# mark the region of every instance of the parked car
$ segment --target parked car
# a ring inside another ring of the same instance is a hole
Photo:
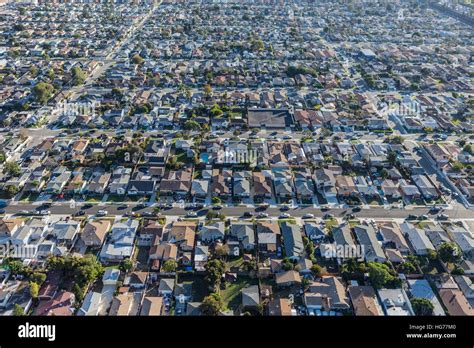
[[[291,216],[291,215],[287,213],[284,213],[280,215],[279,218],[282,219],[290,218]]]
[[[186,217],[190,218],[197,217],[197,213],[192,211],[191,211],[187,213],[186,216]]]
[[[260,213],[257,215],[257,218],[267,218],[269,215],[266,213],[262,213],[264,212]]]
[[[438,220],[442,220],[442,221],[450,219],[449,218],[449,216],[445,214],[441,214],[437,215],[436,219]]]
[[[250,212],[246,211],[248,212],[244,212],[243,216],[246,217],[253,217],[254,215],[254,213]]]
[[[96,216],[106,216],[108,215],[108,211],[104,210],[99,210],[96,214]]]
[[[308,213],[304,215],[301,217],[304,219],[310,219],[314,218],[314,214]]]

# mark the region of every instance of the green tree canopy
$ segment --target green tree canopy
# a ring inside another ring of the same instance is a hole
[[[385,264],[380,263],[376,262],[368,262],[369,277],[371,282],[374,287],[379,289],[386,286],[389,287],[395,286],[399,283],[399,279],[395,276],[389,267]]]
[[[462,254],[460,248],[455,243],[451,242],[446,242],[441,245],[438,250],[438,254],[440,258],[443,262],[450,263],[457,263],[461,260],[461,256]]]
[[[224,310],[224,303],[220,295],[216,293],[211,293],[210,295],[205,297],[202,302],[202,307],[201,307],[203,314],[212,316],[216,316],[223,308]]]
[[[414,311],[417,316],[429,316],[433,315],[433,313],[434,305],[428,299],[422,298],[412,298],[411,301],[412,307]]]
[[[132,58],[132,62],[137,65],[140,65],[144,63],[144,59],[138,54],[135,54]]]
[[[77,86],[82,84],[85,82],[86,76],[85,72],[78,66],[76,66],[72,68],[72,74],[73,84]]]
[[[34,282],[30,282],[29,284],[29,288],[30,294],[32,298],[37,298],[39,291],[39,286],[38,284]]]
[[[14,304],[13,311],[13,315],[16,316],[24,316],[25,312],[24,314],[24,309],[21,305],[17,304]]]
[[[211,259],[205,266],[206,271],[205,280],[208,285],[209,289],[213,289],[215,290],[219,289],[221,281],[222,275],[224,274],[225,270],[225,266],[224,262],[219,259]]]
[[[163,270],[166,272],[175,272],[177,268],[178,265],[176,261],[171,259],[165,261],[163,265]]]
[[[39,82],[33,87],[32,92],[34,97],[38,103],[44,104],[51,98],[53,94],[55,89],[54,88],[51,84],[43,82]]]
[[[5,163],[3,171],[5,173],[12,176],[17,176],[21,174],[21,168],[19,164],[17,162],[13,161],[9,161]]]

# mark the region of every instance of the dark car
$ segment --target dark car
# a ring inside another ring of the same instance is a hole
[[[146,206],[145,204],[141,203],[137,205],[136,205],[134,210],[140,210],[145,208]]]
[[[123,210],[128,208],[129,207],[125,204],[121,205],[116,208],[119,210]]]
[[[410,213],[406,219],[407,220],[415,220],[419,218],[415,215],[411,214]]]
[[[353,209],[352,207],[352,212],[360,212],[361,211],[361,207],[354,207]]]
[[[249,211],[245,212],[244,212],[243,216],[246,217],[251,217],[255,215],[251,212],[247,212]]]
[[[83,209],[88,209],[93,207],[93,204],[89,203],[87,203],[83,205],[82,208]]]
[[[5,212],[5,209],[0,209],[0,214],[5,214],[6,210]]]
[[[74,215],[75,216],[84,216],[85,214],[85,213],[82,209],[81,211],[77,211]]]
[[[438,220],[444,220],[442,221],[447,220],[449,219],[449,216],[445,214],[441,214],[436,217],[437,219]]]

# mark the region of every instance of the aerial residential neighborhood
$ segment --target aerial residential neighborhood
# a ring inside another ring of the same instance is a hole
[[[474,7],[469,1],[387,0],[314,1],[298,0],[86,1],[0,0],[0,316],[474,316],[474,121],[473,46]]]

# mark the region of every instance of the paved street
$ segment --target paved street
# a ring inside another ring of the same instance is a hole
[[[71,208],[70,203],[65,202],[63,203],[56,203],[52,206],[44,209],[49,211],[53,214],[59,214],[64,215],[73,214],[80,210],[84,210],[88,215],[92,215],[96,213],[100,210],[106,210],[109,215],[122,215],[129,211],[141,213],[149,211],[154,211],[156,205],[139,209],[137,209],[137,204],[117,203],[95,203],[89,209],[82,206],[87,203],[77,204],[75,208]],[[359,212],[354,213],[357,217],[364,218],[379,218],[395,219],[406,218],[411,214],[418,215],[429,214],[429,208],[425,207],[415,207],[408,209],[389,209],[372,207],[369,209],[363,209]],[[312,207],[299,207],[295,209],[291,209],[288,213],[295,217],[301,217],[306,214],[310,213],[315,215],[315,217],[322,217],[326,214],[331,214],[337,217],[341,217],[352,212],[351,208],[344,209],[340,208],[331,208],[326,211]],[[26,210],[30,211],[39,209],[40,205],[29,203],[18,202],[5,208],[7,214],[14,214]],[[461,208],[460,209],[444,210],[444,214],[454,219],[474,219],[474,211]],[[235,206],[237,207],[224,207],[219,210],[215,210],[227,216],[237,217],[242,215],[246,212],[255,212],[254,208]],[[174,206],[172,209],[160,209],[161,214],[174,216],[181,215],[185,215],[188,210],[183,208]],[[272,217],[277,217],[282,213],[279,208],[271,207],[264,211]],[[212,207],[202,209],[197,212],[199,216],[204,216]],[[127,208],[123,207],[127,204]]]

